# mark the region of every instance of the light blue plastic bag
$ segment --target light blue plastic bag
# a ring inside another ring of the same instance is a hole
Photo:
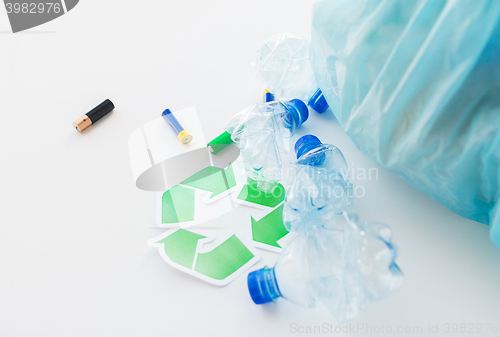
[[[320,87],[339,122],[361,151],[374,160],[458,214],[491,226],[490,239],[500,248],[500,1],[496,0],[333,0],[324,0],[314,4],[311,49],[312,64]]]

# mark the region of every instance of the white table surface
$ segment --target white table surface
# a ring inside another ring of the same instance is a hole
[[[256,306],[250,299],[246,284],[246,273],[224,288],[210,285],[167,266],[147,240],[163,232],[155,227],[155,193],[136,189],[129,164],[127,139],[134,130],[158,116],[167,107],[174,110],[196,105],[207,140],[217,136],[225,122],[239,110],[261,98],[261,88],[254,79],[250,63],[262,40],[281,31],[310,36],[311,1],[178,1],[82,0],[72,11],[58,19],[20,34],[11,34],[5,11],[0,7],[0,173],[0,336],[279,336],[306,334],[307,326],[320,326],[323,332],[338,325],[325,308],[305,309],[282,300],[266,306]],[[353,322],[347,335],[372,335],[359,327],[392,327],[394,335],[428,335],[429,327],[438,324],[438,335],[445,335],[445,324],[483,324],[500,324],[500,250],[489,241],[489,227],[458,216],[360,154],[329,112],[325,115],[313,115],[300,134],[312,132],[341,148],[351,168],[379,168],[379,179],[354,183],[365,187],[366,196],[356,199],[354,209],[362,220],[385,222],[393,228],[394,240],[401,252],[397,261],[406,276],[404,287],[377,303]],[[80,135],[72,128],[72,121],[108,97],[116,104],[116,110]],[[262,260],[251,269],[273,264],[278,255],[262,251]],[[422,333],[412,332],[414,326],[422,326]],[[477,336],[496,335],[490,331]]]

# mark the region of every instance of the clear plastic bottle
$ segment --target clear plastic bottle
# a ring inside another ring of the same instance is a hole
[[[403,276],[395,261],[398,252],[392,243],[392,234],[390,228],[384,224],[370,223],[359,223],[356,215],[344,212],[345,223],[334,228],[310,225],[304,232],[294,238],[287,246],[280,256],[274,268],[263,268],[250,273],[248,277],[248,286],[251,297],[256,304],[264,304],[282,297],[296,304],[306,307],[314,307],[321,303],[326,306],[339,322],[344,322],[352,319],[367,308],[368,304],[385,296],[403,284]]]
[[[284,210],[284,223],[288,230],[295,231],[310,223],[320,223],[325,227],[335,226],[335,214],[340,214],[352,208],[353,202],[353,187],[349,180],[348,167],[342,152],[335,146],[328,144],[323,144],[315,135],[305,135],[298,139],[295,145],[295,150],[297,161],[291,165],[292,169],[289,175],[286,192]]]
[[[224,129],[231,134],[231,138],[239,148],[248,178],[256,181],[259,189],[267,193],[273,192],[282,177],[282,168],[280,151],[289,152],[295,131],[299,127],[308,119],[308,109],[304,102],[296,99],[286,102],[275,101],[255,104],[245,109],[234,117],[225,125]]]
[[[309,57],[309,42],[305,37],[285,33],[276,35],[264,41],[257,53],[255,61],[253,64],[256,72],[256,77],[260,83],[280,100],[296,98],[303,100],[315,111],[322,113],[328,109],[328,104],[318,85],[313,72]]]

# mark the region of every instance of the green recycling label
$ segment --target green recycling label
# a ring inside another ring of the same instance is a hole
[[[280,183],[273,193],[265,193],[258,190],[254,181],[247,181],[241,162],[238,160],[224,169],[211,166],[203,169],[159,195],[157,205],[157,223],[159,227],[169,228],[169,230],[150,240],[150,244],[158,249],[160,256],[171,266],[215,285],[226,285],[257,262],[260,258],[257,248],[280,252],[282,248],[280,243],[290,237],[282,218],[285,189]],[[230,226],[245,226],[251,234],[247,237],[231,227],[222,238],[217,238],[218,245],[208,252],[203,246],[216,238],[211,231],[203,228],[204,223],[233,211],[243,212],[242,221]]]

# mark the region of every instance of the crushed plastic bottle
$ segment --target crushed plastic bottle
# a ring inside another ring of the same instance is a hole
[[[357,216],[344,212],[345,224],[336,228],[326,228],[314,225],[306,226],[307,230],[293,239],[281,254],[274,268],[265,268],[251,272],[248,276],[248,289],[253,300],[257,305],[270,302],[282,297],[296,304],[306,307],[315,307],[320,303],[324,304],[340,323],[353,319],[365,310],[370,303],[385,296],[402,285],[404,277],[395,262],[397,251],[392,242],[392,231],[387,225],[375,223],[359,223]]]
[[[375,223],[359,223],[357,216],[348,212],[352,205],[352,185],[348,179],[346,162],[340,150],[332,145],[324,144],[314,135],[307,135],[300,138],[295,145],[297,161],[292,164],[294,173],[290,176],[285,201],[284,216],[285,226],[297,234],[280,256],[274,268],[264,268],[248,274],[248,285],[250,294],[256,305],[273,301],[280,297],[305,307],[314,307],[321,302],[329,309],[339,322],[351,320],[367,308],[370,302],[380,299],[402,285],[403,276],[395,261],[398,252],[392,242],[392,231],[387,225]],[[344,222],[340,223],[335,220],[336,214],[343,214]]]
[[[309,57],[309,42],[304,36],[285,33],[276,35],[264,41],[257,53],[254,64],[257,80],[280,100],[298,98],[306,102],[311,108],[320,113],[322,113],[328,109],[328,104],[317,83],[312,68]]]
[[[231,138],[239,148],[248,178],[256,181],[259,189],[267,193],[272,193],[282,178],[282,168],[280,150],[286,153],[290,151],[292,140],[296,129],[302,125],[308,118],[308,109],[304,102],[295,99],[287,102],[274,101],[262,104],[258,103],[245,109],[234,117],[225,125],[224,129],[231,134]]]
[[[286,191],[284,211],[284,223],[288,230],[295,231],[308,224],[312,223],[316,225],[320,223],[325,227],[335,226],[335,214],[340,214],[352,208],[353,202],[353,185],[349,182],[348,167],[346,161],[341,151],[335,146],[328,144],[323,144],[315,135],[305,135],[298,139],[295,145],[297,161],[291,164],[292,169],[289,177]]]

